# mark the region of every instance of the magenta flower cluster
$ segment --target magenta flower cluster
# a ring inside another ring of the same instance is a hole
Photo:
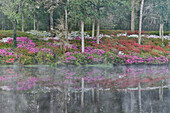
[[[10,55],[8,56],[15,55],[13,50],[9,49],[11,48],[6,48],[4,49],[0,49],[0,56],[7,56]]]
[[[26,37],[17,37],[17,48],[27,48],[25,49],[29,50],[29,52],[37,53],[41,51],[47,54],[53,55],[54,57],[54,54],[52,50],[47,48],[40,48],[36,47],[36,44],[30,39]],[[8,39],[8,40],[7,44],[8,43],[14,39],[12,38]],[[10,52],[9,53],[8,51],[8,55],[12,54],[11,55],[13,54]],[[7,53],[4,53],[4,50],[3,53],[5,54],[7,54]],[[50,43],[47,44],[52,45]]]
[[[151,57],[145,58],[139,57],[135,55],[117,55],[118,58],[124,59],[124,63],[127,64],[136,64],[140,63],[153,64],[161,64],[168,63],[168,59],[165,57],[164,56],[160,57]]]

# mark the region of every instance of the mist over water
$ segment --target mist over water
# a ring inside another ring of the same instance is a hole
[[[107,67],[97,66],[67,67],[55,67],[43,66],[23,67],[15,66],[9,67],[1,66],[0,69],[0,113],[148,113],[168,113],[170,108],[170,65],[163,65],[159,66],[153,65],[131,65],[127,66],[119,66]]]

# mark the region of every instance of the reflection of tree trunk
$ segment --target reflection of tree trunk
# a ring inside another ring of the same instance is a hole
[[[138,85],[138,95],[139,107],[139,112],[142,113],[142,109],[141,96],[141,86],[139,82]]]
[[[142,22],[143,10],[144,0],[141,1],[140,16],[139,27],[139,32],[138,43],[141,44],[141,34],[142,26]]]
[[[134,113],[134,111],[135,105],[134,107],[135,103],[135,98],[134,91],[132,91],[130,92],[131,96],[131,113]]]
[[[53,113],[54,103],[54,96],[52,90],[50,93],[50,113]]]
[[[84,78],[82,78],[82,86],[81,99],[81,107],[84,107]]]
[[[135,16],[134,5],[134,3],[135,5],[134,0],[131,0],[131,9],[132,7],[131,16],[131,32],[134,32],[135,30]]]
[[[92,101],[94,104],[94,95],[95,97],[94,92],[94,88],[92,88]]]
[[[39,100],[38,102],[39,95],[37,94],[38,95],[34,94],[36,97],[35,98],[37,99],[35,99],[37,107],[36,108],[36,113],[39,113]]]
[[[81,21],[81,33],[82,45],[82,51],[84,54],[84,21]]]
[[[67,110],[67,105],[68,97],[67,96],[68,92],[66,88],[65,87],[64,96],[64,113],[65,113],[69,112]]]
[[[97,84],[96,94],[97,92],[96,97],[98,99],[96,99],[99,103],[99,84]]]
[[[162,102],[163,98],[163,80],[161,86],[159,89],[159,98]]]

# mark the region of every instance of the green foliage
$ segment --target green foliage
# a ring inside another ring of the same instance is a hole
[[[8,43],[0,42],[0,47],[1,49],[8,48],[12,48],[14,46],[10,43]]]
[[[152,56],[151,53],[147,52],[148,53],[144,52],[140,52],[142,53],[138,54],[138,56],[144,58],[148,58]]]
[[[37,55],[36,57],[35,55],[35,58],[39,65],[40,64],[49,64],[53,63],[54,57],[53,55],[47,54],[45,52],[39,51]]]
[[[154,35],[159,35],[159,31],[147,31],[147,34]],[[170,31],[164,31],[164,35],[169,35],[170,33]]]
[[[20,55],[18,59],[18,63],[24,65],[35,64],[36,63],[34,57],[24,55]]]
[[[9,37],[13,37],[13,31],[11,30],[0,30],[0,39],[3,38]],[[23,32],[19,31],[17,31],[17,37],[24,37],[33,38],[34,36],[28,33]]]

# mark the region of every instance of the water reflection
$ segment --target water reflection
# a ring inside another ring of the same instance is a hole
[[[148,113],[146,112],[153,113],[157,112],[162,113],[168,113],[170,106],[170,76],[169,65],[159,66],[149,66],[141,65],[139,66],[127,66],[105,67],[60,67],[58,68],[42,66],[36,67],[0,67],[0,107],[1,105],[0,112],[5,113]]]

